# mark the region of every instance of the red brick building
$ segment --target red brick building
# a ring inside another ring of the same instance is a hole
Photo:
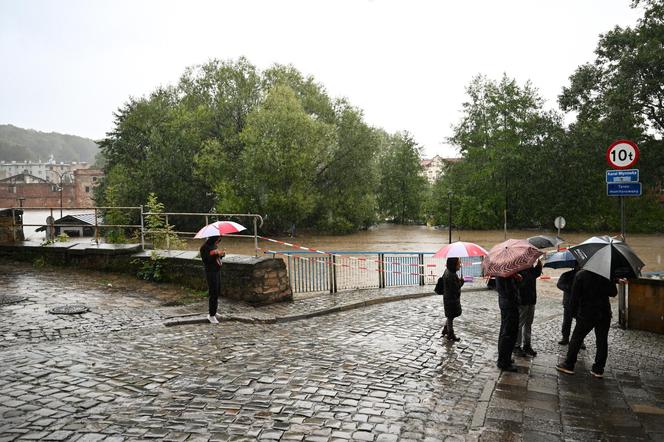
[[[74,188],[75,207],[94,207],[95,205],[92,199],[94,187],[100,183],[104,176],[103,171],[99,169],[94,169],[91,168],[87,169],[78,169],[73,171],[75,190]]]
[[[81,169],[73,171],[73,179],[68,178],[64,179],[61,186],[36,176],[24,173],[0,180],[0,207],[5,207],[56,208],[61,206],[65,208],[75,208],[95,207],[92,198],[93,187],[103,178],[103,171],[96,169]]]

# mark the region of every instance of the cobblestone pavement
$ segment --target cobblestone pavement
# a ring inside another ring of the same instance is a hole
[[[554,367],[565,348],[559,346],[560,298],[541,296],[537,308],[533,344],[540,353],[535,359],[516,358],[520,373],[500,373],[494,366],[499,315],[494,291],[468,291],[463,294],[464,315],[454,323],[462,342],[451,345],[441,341],[442,298],[431,296],[372,305],[380,297],[405,298],[407,293],[393,290],[348,292],[329,299],[317,297],[288,304],[258,308],[223,302],[226,316],[248,321],[225,321],[218,325],[192,324],[164,327],[164,323],[202,307],[163,307],[179,293],[176,288],[143,284],[98,273],[33,268],[25,265],[0,262],[0,290],[29,298],[23,302],[0,306],[2,346],[0,350],[0,441],[23,440],[271,440],[329,441],[334,440],[398,441],[423,440],[664,440],[664,339],[656,334],[612,328],[606,378],[592,380],[588,374],[594,352],[594,339],[589,338],[574,376],[558,375]],[[92,311],[80,315],[56,316],[46,312],[52,305],[83,303]],[[332,303],[345,309],[322,316],[294,320],[308,313],[320,313]]]

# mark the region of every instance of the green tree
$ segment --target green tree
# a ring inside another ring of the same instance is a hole
[[[628,198],[626,202],[633,220],[630,225],[633,230],[664,231],[664,223],[652,221],[664,216],[662,209],[657,205],[657,195],[661,195],[664,172],[664,89],[661,82],[664,76],[664,3],[660,0],[637,1],[632,2],[633,7],[644,6],[644,14],[633,29],[616,27],[600,37],[596,51],[596,59],[579,67],[570,78],[570,84],[564,88],[558,102],[564,111],[576,112],[576,119],[569,129],[569,137],[581,150],[576,152],[579,164],[584,164],[584,172],[574,183],[576,188],[588,192],[591,188],[596,190],[594,198],[589,199],[593,206],[584,208],[586,213],[599,213],[593,217],[586,216],[582,223],[587,226],[615,229],[619,228],[619,219],[616,215],[617,198],[605,197],[604,174],[608,166],[604,160],[604,153],[610,144],[617,139],[631,139],[639,145],[641,156],[638,164],[641,180],[644,184],[644,196],[639,198]]]
[[[536,90],[529,82],[520,87],[515,80],[504,75],[498,83],[483,76],[474,77],[467,89],[468,101],[463,104],[463,117],[455,129],[450,141],[459,148],[464,160],[450,167],[435,185],[434,196],[445,195],[451,191],[455,200],[455,219],[458,224],[466,227],[485,228],[502,227],[506,219],[509,228],[541,225],[546,213],[543,195],[546,191],[544,177],[552,167],[545,159],[548,146],[554,145],[562,134],[559,115],[543,111],[543,103]],[[447,210],[441,201],[438,205],[436,223],[446,223]]]
[[[327,162],[320,167],[316,177],[316,188],[320,196],[315,214],[315,223],[322,230],[338,232],[349,232],[361,227],[366,228],[375,222],[377,209],[376,190],[378,177],[377,164],[377,155],[380,147],[377,133],[363,122],[361,111],[351,106],[346,101],[341,101],[336,104],[335,135]]]
[[[379,209],[383,216],[394,219],[397,223],[420,222],[423,218],[423,201],[426,194],[428,183],[425,177],[421,174],[422,170],[420,161],[421,155],[421,147],[417,145],[413,139],[407,132],[387,137],[379,160],[380,174],[377,199]]]
[[[333,133],[331,125],[315,120],[305,112],[295,93],[290,87],[283,85],[276,85],[270,91],[263,104],[248,116],[246,125],[240,136],[245,146],[241,159],[243,174],[242,187],[246,189],[250,205],[255,212],[268,215],[268,222],[271,230],[287,230],[293,223],[299,224],[312,214],[317,202],[317,195],[314,191],[315,178],[321,165],[328,161],[330,143]]]

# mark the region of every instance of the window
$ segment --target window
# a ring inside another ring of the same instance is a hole
[[[85,192],[88,193],[90,192],[90,188],[89,186],[85,186]]]
[[[94,182],[96,182],[97,181],[97,177],[94,177],[93,175],[92,180]]]

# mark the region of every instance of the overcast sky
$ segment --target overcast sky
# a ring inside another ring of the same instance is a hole
[[[456,156],[455,150],[444,144],[453,124],[458,122],[467,84],[479,72],[497,80],[505,73],[523,83],[530,79],[550,108],[556,106],[556,98],[577,66],[593,60],[598,36],[616,25],[633,26],[642,11],[629,8],[629,0],[494,1],[346,0],[305,1],[271,0],[202,1],[90,0],[0,0],[0,124],[78,135],[98,139],[112,128],[113,112],[131,97],[145,96],[160,85],[174,84],[187,66],[201,64],[213,58],[234,60],[243,55],[261,70],[274,63],[292,64],[305,75],[312,75],[334,97],[344,97],[364,111],[366,122],[391,132],[408,130],[428,155]]]

